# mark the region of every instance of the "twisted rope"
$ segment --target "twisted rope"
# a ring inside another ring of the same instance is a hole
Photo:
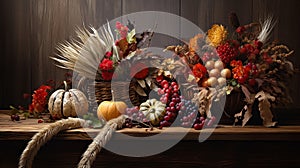
[[[78,166],[78,168],[90,168],[96,158],[97,154],[101,151],[102,147],[108,142],[111,137],[113,132],[118,128],[121,128],[123,123],[125,122],[126,117],[123,115],[122,115],[117,118],[111,120],[107,122],[107,123],[104,127],[94,139],[92,143],[90,144],[88,148],[82,156],[82,158],[79,163]]]
[[[51,124],[44,128],[39,132],[33,136],[33,138],[29,141],[20,158],[19,163],[19,168],[30,168],[32,167],[32,163],[39,149],[54,136],[61,131],[74,128],[78,128],[82,127],[82,124],[85,124],[85,120],[77,118],[71,118],[67,119],[64,119]]]

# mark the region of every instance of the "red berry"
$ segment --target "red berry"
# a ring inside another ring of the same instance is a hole
[[[43,123],[45,121],[43,119],[39,119],[38,122],[39,123]]]
[[[15,121],[19,121],[20,120],[20,116],[16,114],[15,116],[14,114],[14,119]]]
[[[207,126],[210,127],[213,125],[213,122],[214,121],[210,120],[207,122]]]
[[[112,56],[112,52],[109,51],[105,53],[105,56],[109,57]]]
[[[185,115],[182,119],[183,122],[187,122],[188,120],[188,119]]]
[[[157,76],[156,79],[157,82],[161,82],[163,79],[163,75],[159,75],[161,76]]]
[[[171,93],[164,91],[166,92],[165,97],[168,98],[169,98],[170,94]]]
[[[158,90],[158,94],[161,95],[165,93],[163,89],[159,88]]]
[[[176,102],[170,102],[169,106],[172,108],[173,107],[174,109],[175,103]]]
[[[166,104],[168,100],[165,96],[165,98],[163,98],[161,102],[165,104]]]
[[[254,43],[257,48],[261,48],[263,44],[261,41],[256,40]]]
[[[200,120],[201,122],[205,120],[206,119],[202,116],[201,115]]]
[[[169,82],[167,80],[163,80],[161,83],[162,87],[165,83],[166,84]]]
[[[170,89],[166,89],[165,92],[170,94],[171,90]],[[169,97],[168,95],[167,97]]]
[[[214,123],[216,121],[216,117],[214,116],[212,116],[211,119]]]
[[[173,97],[171,101],[175,103],[177,102],[175,97]]]
[[[170,117],[168,116],[164,116],[164,120],[169,121],[170,119]]]
[[[238,82],[241,84],[242,84],[246,81],[245,77],[242,77],[242,76],[238,78]]]
[[[244,47],[240,47],[239,50],[241,54],[245,54],[247,51],[248,50]]]
[[[194,124],[194,129],[197,130],[201,130],[203,128],[203,124],[199,124],[198,123]]]
[[[246,30],[244,26],[241,26],[237,28],[236,31],[238,34],[241,34]]]
[[[15,115],[11,115],[11,120],[14,121],[15,121]]]
[[[169,84],[167,83],[163,85],[163,88],[168,89],[169,88]]]
[[[259,55],[260,51],[259,49],[255,49],[253,53],[257,55],[258,53]]]

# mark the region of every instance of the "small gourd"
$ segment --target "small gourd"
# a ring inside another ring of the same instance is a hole
[[[104,101],[100,103],[97,110],[97,114],[99,119],[105,119],[107,121],[111,120],[111,119],[119,117],[120,115],[125,113],[127,106],[124,102],[120,101],[114,101],[114,95],[112,90],[112,101]]]
[[[48,103],[48,109],[51,115],[56,117],[57,119],[71,117],[81,116],[87,113],[88,111],[88,101],[84,93],[79,90],[75,89],[73,89],[67,90],[67,85],[66,81],[64,81],[65,89],[60,89],[55,91],[50,97]]]
[[[159,101],[155,99],[150,99],[140,105],[140,110],[144,115],[151,123],[151,124],[155,126],[158,125],[163,118],[165,113],[165,109],[166,105]]]

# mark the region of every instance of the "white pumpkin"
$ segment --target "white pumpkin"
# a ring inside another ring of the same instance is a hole
[[[166,105],[161,102],[156,100],[157,99],[150,99],[140,105],[140,110],[144,115],[151,123],[151,124],[155,125],[159,125],[160,121],[163,119],[165,113],[165,109]]]
[[[75,89],[73,89],[67,90],[67,84],[64,80],[65,88],[65,90],[61,89],[60,89],[56,91],[50,96],[48,104],[48,109],[51,115],[56,117],[57,118],[63,118],[81,116],[87,113],[88,111],[88,101],[84,93],[79,90]]]

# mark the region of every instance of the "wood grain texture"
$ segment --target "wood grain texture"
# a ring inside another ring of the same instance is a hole
[[[300,21],[300,17],[296,17],[300,14],[299,8],[300,2],[296,0],[281,1],[283,0],[253,0],[253,20],[258,21],[272,15],[274,19],[277,20],[273,32],[272,32],[270,41],[272,40],[276,40],[280,43],[286,44],[291,49],[295,51],[294,55],[290,59],[294,64],[295,67],[300,67],[299,51],[298,51],[300,43],[297,37],[300,37],[300,32],[298,31],[300,28],[300,24],[298,24]],[[288,107],[299,108],[300,106],[299,99],[300,87],[299,89],[300,79],[300,74],[296,73],[294,77],[290,79],[286,79],[290,82],[286,87],[291,89],[289,91],[291,95],[294,102],[293,104],[287,105]]]
[[[131,157],[121,156],[105,150],[101,151],[92,167],[95,168],[117,168],[122,167],[127,168],[132,167],[155,168],[167,168],[172,167],[177,168],[212,167],[210,168],[220,167],[267,168],[272,167],[276,168],[289,167],[299,167],[300,162],[298,158],[298,150],[299,142],[279,141],[280,142],[260,141],[207,141],[203,143],[200,143],[196,141],[182,141],[170,149],[157,155],[146,157]],[[82,154],[91,142],[92,141],[72,141],[54,140],[56,141],[51,141],[41,148],[36,157],[33,163],[33,168],[62,168],[75,167],[79,161]],[[0,141],[0,146],[3,152],[0,153],[0,166],[9,168],[13,167],[17,167],[18,159],[26,145],[27,141]]]
[[[124,15],[136,12],[149,11],[158,11],[165,12],[173,14],[180,15],[180,0],[128,0],[122,0],[122,15]],[[178,41],[179,36],[174,38],[168,36],[164,34],[155,33],[151,41],[151,46],[149,47],[158,47],[163,49],[164,48],[169,45],[179,44],[179,39]],[[164,21],[164,25],[159,25],[168,30],[169,28],[171,32],[172,31],[180,33],[180,26],[179,21],[179,17],[177,22],[176,19],[171,19],[170,21],[169,17],[161,18],[165,16],[160,15],[160,16],[159,20],[163,20]],[[155,27],[156,21],[157,20],[153,20],[150,22],[153,22],[153,27],[149,27],[151,28]]]
[[[158,167],[165,168],[172,167],[176,168],[205,167],[251,167],[255,168],[266,167],[273,167],[277,168],[288,167],[298,167],[300,163],[298,158],[300,135],[300,126],[284,126],[277,128],[267,128],[254,126],[250,126],[243,128],[239,127],[223,126],[224,127],[215,129],[213,135],[206,141],[199,144],[198,139],[199,133],[208,133],[209,129],[198,131],[191,129],[185,138],[168,150],[153,156],[145,157],[131,157],[121,156],[104,149],[99,153],[95,162],[92,167],[106,168],[117,167],[142,167],[149,168]],[[83,153],[91,142],[91,137],[85,133],[95,134],[101,130],[87,129],[88,130],[79,129],[74,129],[60,133],[40,149],[33,163],[33,167],[54,168],[76,167]],[[18,160],[27,143],[34,134],[49,123],[38,124],[36,119],[29,119],[18,122],[11,122],[8,114],[0,113],[0,167],[17,167]],[[126,134],[132,136],[150,136],[161,132],[162,130],[155,129],[151,132],[136,128],[118,130],[109,143],[121,141],[133,145],[142,140],[130,140],[125,138],[121,138],[118,134]],[[166,133],[170,139],[173,135],[187,130],[184,128],[175,127],[177,128],[170,128]],[[146,143],[158,143],[160,139],[154,140]]]
[[[7,109],[9,104],[20,103],[22,99],[22,93],[31,91],[31,83],[30,79],[31,75],[31,55],[30,46],[31,48],[30,40],[27,35],[29,31],[28,27],[29,23],[27,15],[23,14],[29,12],[25,1],[11,0],[13,1],[2,2],[1,9],[2,13],[1,20],[2,24],[1,39],[2,42],[0,54],[1,54],[1,64],[0,62],[1,70],[1,80],[0,85],[1,89],[0,104],[0,108],[3,108],[3,104]],[[11,101],[16,98],[18,98],[15,102]],[[22,81],[26,81],[23,84]]]
[[[210,129],[204,129],[200,131],[181,127],[174,127],[159,129],[155,129],[152,131],[142,128],[122,129],[117,131],[117,133],[113,135],[113,140],[120,141],[126,141],[131,140],[130,137],[124,137],[120,135],[125,133],[126,135],[139,137],[150,136],[163,133],[165,137],[156,140],[172,140],[176,139],[178,134],[187,133],[183,140],[198,140],[200,134],[201,135],[213,134],[209,138],[209,140],[251,140],[256,141],[260,140],[277,141],[281,140],[300,141],[300,126],[281,126],[278,128],[267,128],[260,126],[250,126],[242,127],[222,126],[222,125],[214,130]],[[38,124],[37,119],[32,119],[22,120],[18,122],[12,122],[9,115],[0,113],[0,140],[28,140],[36,133],[43,128],[44,128],[51,123],[42,123]],[[55,139],[74,140],[91,140],[91,136],[92,137],[96,136],[101,129],[82,128],[78,129],[74,129],[65,131],[56,136],[55,135]]]
[[[273,37],[290,46],[290,48],[295,50],[295,55],[291,58],[295,64],[296,67],[300,67],[300,57],[297,56],[300,43],[298,39],[300,26],[299,8],[300,2],[297,0],[245,0],[241,1],[235,0],[122,0],[118,1],[104,0],[61,0],[57,1],[41,0],[29,0],[25,1],[13,0],[3,0],[0,7],[1,31],[1,52],[0,73],[1,77],[0,88],[0,109],[7,109],[10,104],[16,105],[23,104],[22,93],[30,93],[40,85],[50,79],[63,80],[65,71],[55,67],[52,62],[48,57],[55,54],[55,46],[59,43],[70,39],[74,34],[75,26],[100,26],[108,20],[133,12],[154,10],[167,12],[182,16],[198,25],[205,31],[214,23],[222,23],[229,27],[228,20],[228,13],[234,11],[238,14],[241,23],[245,24],[271,13],[278,19],[278,23],[274,30]],[[298,73],[291,81],[289,86],[291,89],[292,96],[295,102],[286,108],[300,109],[300,105],[298,97],[300,90],[298,86],[300,81],[300,74]],[[159,46],[171,44],[178,42],[163,36],[159,37],[152,44]]]
[[[66,71],[56,67],[53,61],[49,59],[49,56],[54,56],[57,52],[55,48],[58,44],[68,40],[75,35],[75,29],[78,27],[100,26],[108,20],[117,17],[121,15],[121,1],[101,0],[61,0],[57,1],[41,0],[34,0],[22,1],[14,0],[1,1],[1,19],[4,23],[1,29],[3,33],[1,37],[1,81],[0,109],[8,109],[10,105],[23,105],[24,101],[22,98],[23,93],[31,93],[41,85],[47,82],[47,80],[52,79],[60,83],[64,78]]]

